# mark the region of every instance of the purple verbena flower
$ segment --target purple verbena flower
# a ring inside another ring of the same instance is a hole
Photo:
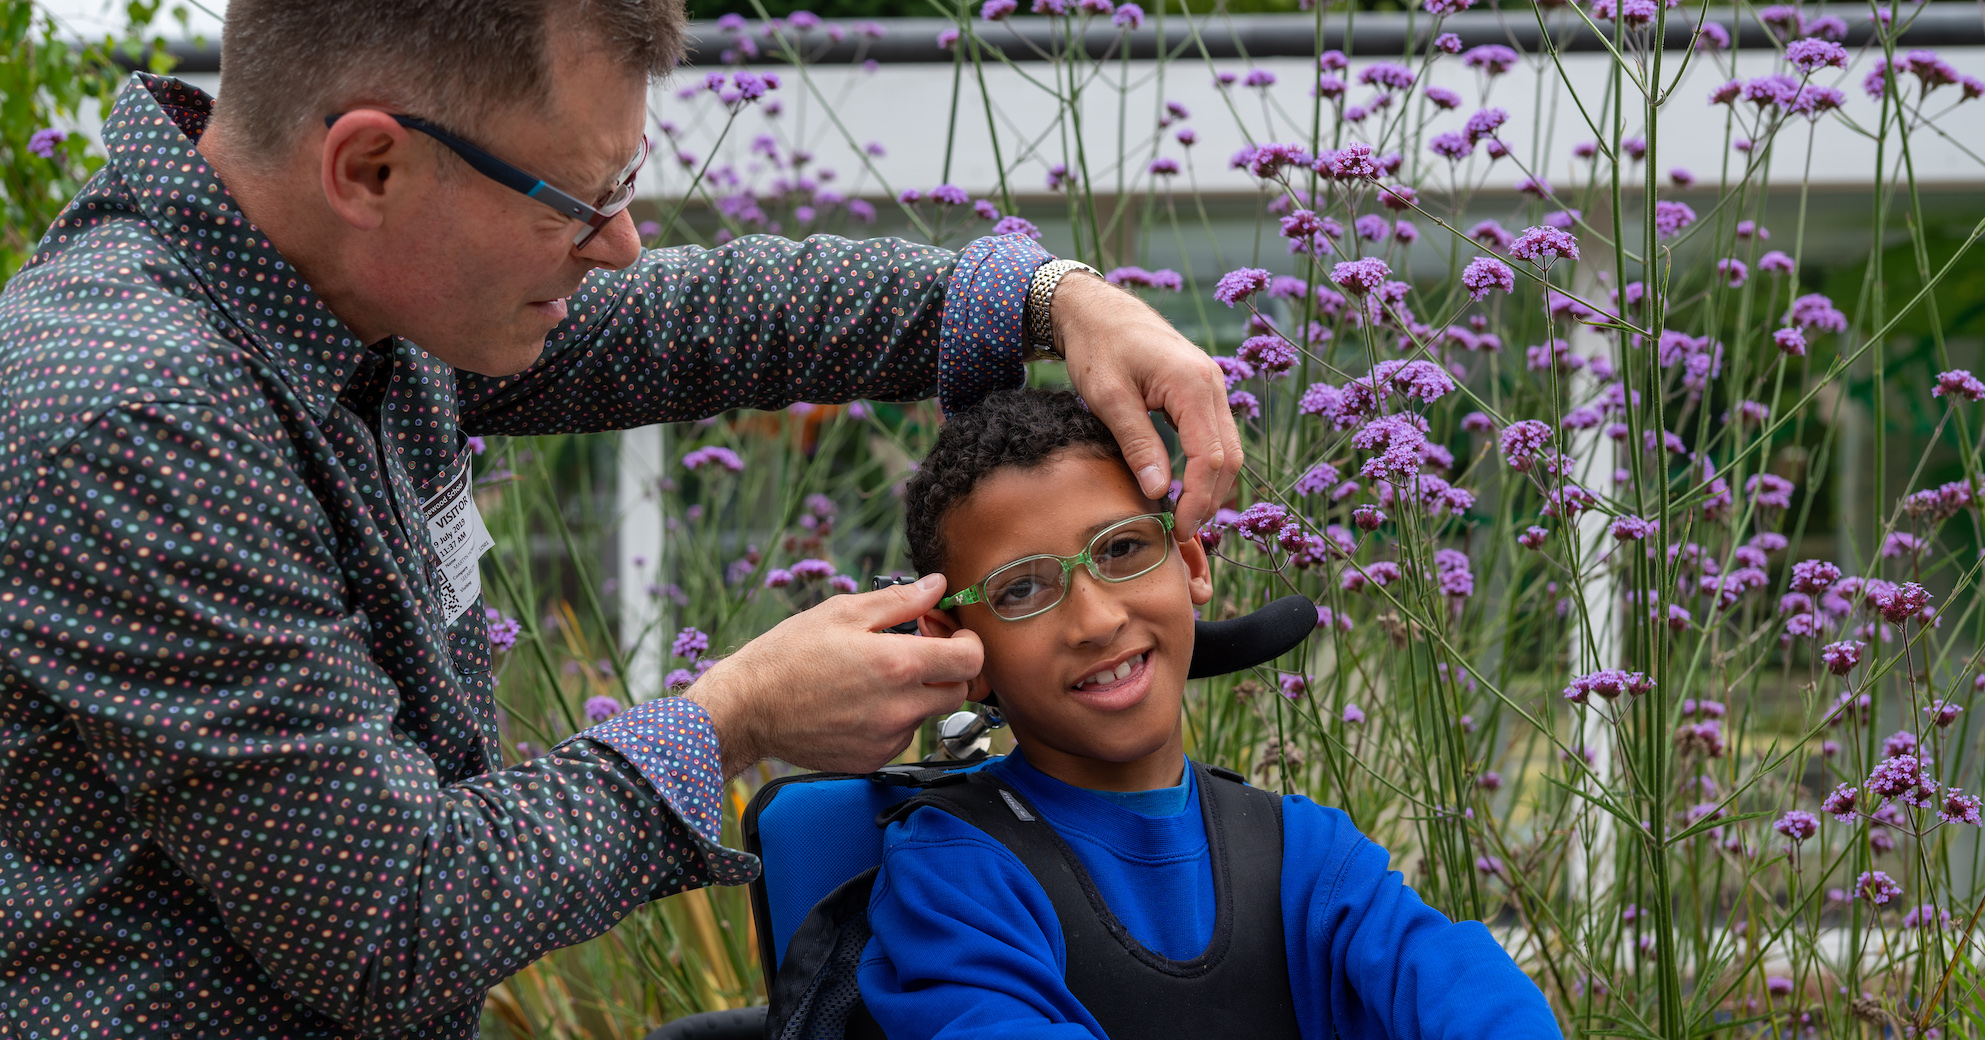
[[[1271,335],[1249,337],[1238,347],[1237,356],[1259,372],[1275,377],[1286,374],[1299,361],[1299,352],[1295,346],[1282,337]]]
[[[1940,729],[1947,728],[1954,723],[1958,715],[1965,709],[1947,700],[1939,699],[1923,709],[1924,714],[1929,717],[1932,723]]]
[[[1360,83],[1373,87],[1381,91],[1403,91],[1411,88],[1416,80],[1415,74],[1405,66],[1389,62],[1377,62],[1363,70],[1357,78]]]
[[[1269,287],[1272,279],[1270,272],[1256,268],[1242,268],[1223,275],[1219,281],[1214,292],[1215,298],[1231,307],[1237,303]]]
[[[1657,236],[1662,239],[1671,238],[1696,221],[1696,215],[1692,208],[1682,202],[1669,200],[1660,200],[1655,203],[1655,224]]]
[[[1654,687],[1654,682],[1641,672],[1632,672],[1621,669],[1604,669],[1574,677],[1564,691],[1564,698],[1580,704],[1586,703],[1589,696],[1595,694],[1610,700],[1623,695],[1637,695],[1645,693]]]
[[[999,219],[992,229],[992,234],[996,236],[1013,235],[1021,235],[1036,241],[1042,239],[1042,233],[1038,227],[1027,219],[1012,214]]]
[[[1516,239],[1495,220],[1484,220],[1470,228],[1467,234],[1469,238],[1493,250],[1508,251]]]
[[[1278,538],[1283,529],[1294,522],[1285,508],[1274,503],[1258,502],[1232,519],[1231,525],[1246,538],[1264,546]]]
[[[1930,390],[1933,397],[1939,397],[1948,395],[1975,402],[1985,398],[1985,382],[1982,382],[1968,370],[1956,369],[1940,373],[1937,378],[1937,385]]]
[[[1334,487],[1343,478],[1337,467],[1327,462],[1317,462],[1296,481],[1293,490],[1296,495],[1309,496],[1326,493]]]
[[[741,459],[735,451],[721,446],[707,446],[687,453],[682,460],[685,467],[693,471],[699,471],[708,466],[714,465],[732,473],[740,473],[743,467]]]
[[[1552,434],[1550,426],[1540,420],[1521,420],[1508,426],[1501,435],[1500,447],[1507,463],[1513,469],[1522,470],[1528,468],[1530,460],[1550,441]]]
[[[1506,46],[1498,44],[1487,44],[1473,47],[1461,56],[1462,63],[1467,67],[1476,69],[1490,77],[1502,75],[1514,67],[1520,57],[1517,52]]]
[[[1804,330],[1813,330],[1839,332],[1846,330],[1847,322],[1845,315],[1834,307],[1830,299],[1822,294],[1809,294],[1795,299],[1788,311],[1785,319],[1787,323]]]
[[[1490,257],[1476,256],[1465,268],[1462,275],[1462,286],[1468,290],[1472,299],[1479,301],[1483,299],[1493,290],[1499,290],[1507,294],[1513,292],[1515,285],[1514,275],[1511,269],[1500,260]]]
[[[1434,136],[1429,142],[1429,149],[1438,155],[1452,162],[1457,162],[1466,158],[1472,154],[1475,146],[1465,135],[1458,132],[1449,131]]]
[[[1874,604],[1885,620],[1895,624],[1902,623],[1921,614],[1932,598],[1931,594],[1919,583],[1907,582],[1896,588],[1878,593]]]
[[[794,580],[802,581],[823,580],[833,576],[837,569],[827,560],[816,558],[807,558],[793,564],[789,573]]]
[[[30,137],[27,147],[29,151],[46,159],[54,159],[59,145],[69,137],[67,131],[52,126],[35,131]]]
[[[1380,175],[1381,169],[1370,146],[1362,143],[1352,143],[1343,148],[1319,157],[1315,165],[1317,172],[1326,173],[1339,180],[1373,179]]]
[[[1616,518],[1610,526],[1609,531],[1615,539],[1622,542],[1637,541],[1653,536],[1659,529],[1659,520],[1648,520],[1634,515],[1624,515]]]
[[[1330,277],[1332,282],[1353,295],[1364,296],[1378,289],[1387,279],[1391,272],[1389,266],[1382,260],[1375,257],[1368,257],[1359,260],[1342,262],[1335,265]]]
[[[1981,826],[1981,799],[1974,795],[1965,795],[1959,788],[1950,788],[1945,793],[1943,803],[1938,812],[1939,819],[1947,823],[1960,823],[1975,826]]]
[[[1927,809],[1938,783],[1926,775],[1921,762],[1915,755],[1903,754],[1886,758],[1875,766],[1867,781],[1867,790],[1871,796],[1883,799],[1899,798]]]
[[[1845,68],[1849,57],[1847,50],[1839,44],[1824,39],[1797,39],[1786,46],[1785,55],[1788,62],[1803,73],[1810,75],[1826,67]]]
[[[1519,259],[1546,264],[1555,259],[1577,259],[1579,255],[1576,239],[1568,232],[1553,228],[1537,226],[1528,229],[1515,239],[1508,250],[1510,256]]]
[[[1168,269],[1150,271],[1134,266],[1116,268],[1106,274],[1106,280],[1113,284],[1136,288],[1159,288],[1176,292],[1183,290],[1183,279],[1181,273]]]
[[[485,608],[487,633],[493,652],[506,652],[513,649],[521,633],[521,624],[519,620],[505,615],[495,608]]]
[[[1814,837],[1818,833],[1819,824],[1817,818],[1810,812],[1795,809],[1787,812],[1774,824],[1774,830],[1792,840],[1796,844]]]
[[[1374,454],[1360,469],[1360,475],[1397,484],[1418,474],[1423,464],[1421,450],[1427,442],[1423,430],[1404,415],[1387,415],[1371,420],[1353,435],[1352,447]]]
[[[1864,897],[1878,905],[1885,904],[1904,893],[1902,886],[1883,871],[1863,872],[1857,879],[1855,890],[1857,896]]]
[[[671,654],[695,662],[709,649],[709,636],[694,627],[684,627],[675,636],[671,645]]]

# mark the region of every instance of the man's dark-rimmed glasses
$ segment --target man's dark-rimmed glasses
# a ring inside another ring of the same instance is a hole
[[[574,249],[584,249],[604,226],[628,207],[634,198],[636,177],[650,150],[650,143],[644,135],[639,151],[617,175],[613,187],[596,203],[589,205],[563,192],[537,177],[491,154],[444,129],[417,117],[401,114],[389,114],[398,124],[427,135],[451,150],[479,172],[503,185],[539,201],[584,225],[574,236]],[[332,126],[344,113],[326,116],[326,127]]]

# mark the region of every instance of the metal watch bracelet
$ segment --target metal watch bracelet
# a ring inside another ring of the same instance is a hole
[[[1102,274],[1091,266],[1076,260],[1056,259],[1044,263],[1037,268],[1029,283],[1025,306],[1025,361],[1043,357],[1055,360],[1066,360],[1054,345],[1051,309],[1054,295],[1062,279],[1070,272],[1080,270],[1100,278]]]

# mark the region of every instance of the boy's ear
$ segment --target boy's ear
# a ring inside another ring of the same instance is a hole
[[[924,637],[949,638],[963,627],[949,611],[932,610],[919,617],[919,634]],[[968,681],[967,700],[981,703],[991,692],[990,686],[982,673]]]
[[[1199,538],[1195,536],[1176,543],[1181,559],[1185,562],[1188,572],[1188,582],[1192,602],[1196,605],[1203,605],[1211,601],[1212,594],[1210,560],[1204,547]]]
[[[948,611],[932,610],[918,617],[919,635],[926,637],[941,638],[949,638],[963,626]]]

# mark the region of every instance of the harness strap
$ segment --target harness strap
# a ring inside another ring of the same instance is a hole
[[[1193,763],[1209,842],[1216,908],[1215,929],[1206,949],[1193,959],[1175,961],[1147,948],[1124,928],[1071,848],[1019,791],[982,771],[922,793],[880,814],[878,824],[901,820],[925,805],[950,813],[999,841],[1029,869],[1052,902],[1064,936],[1066,984],[1109,1035],[1123,1038],[1299,1037],[1283,935],[1280,888],[1282,834],[1279,797],[1238,782],[1238,775]]]

